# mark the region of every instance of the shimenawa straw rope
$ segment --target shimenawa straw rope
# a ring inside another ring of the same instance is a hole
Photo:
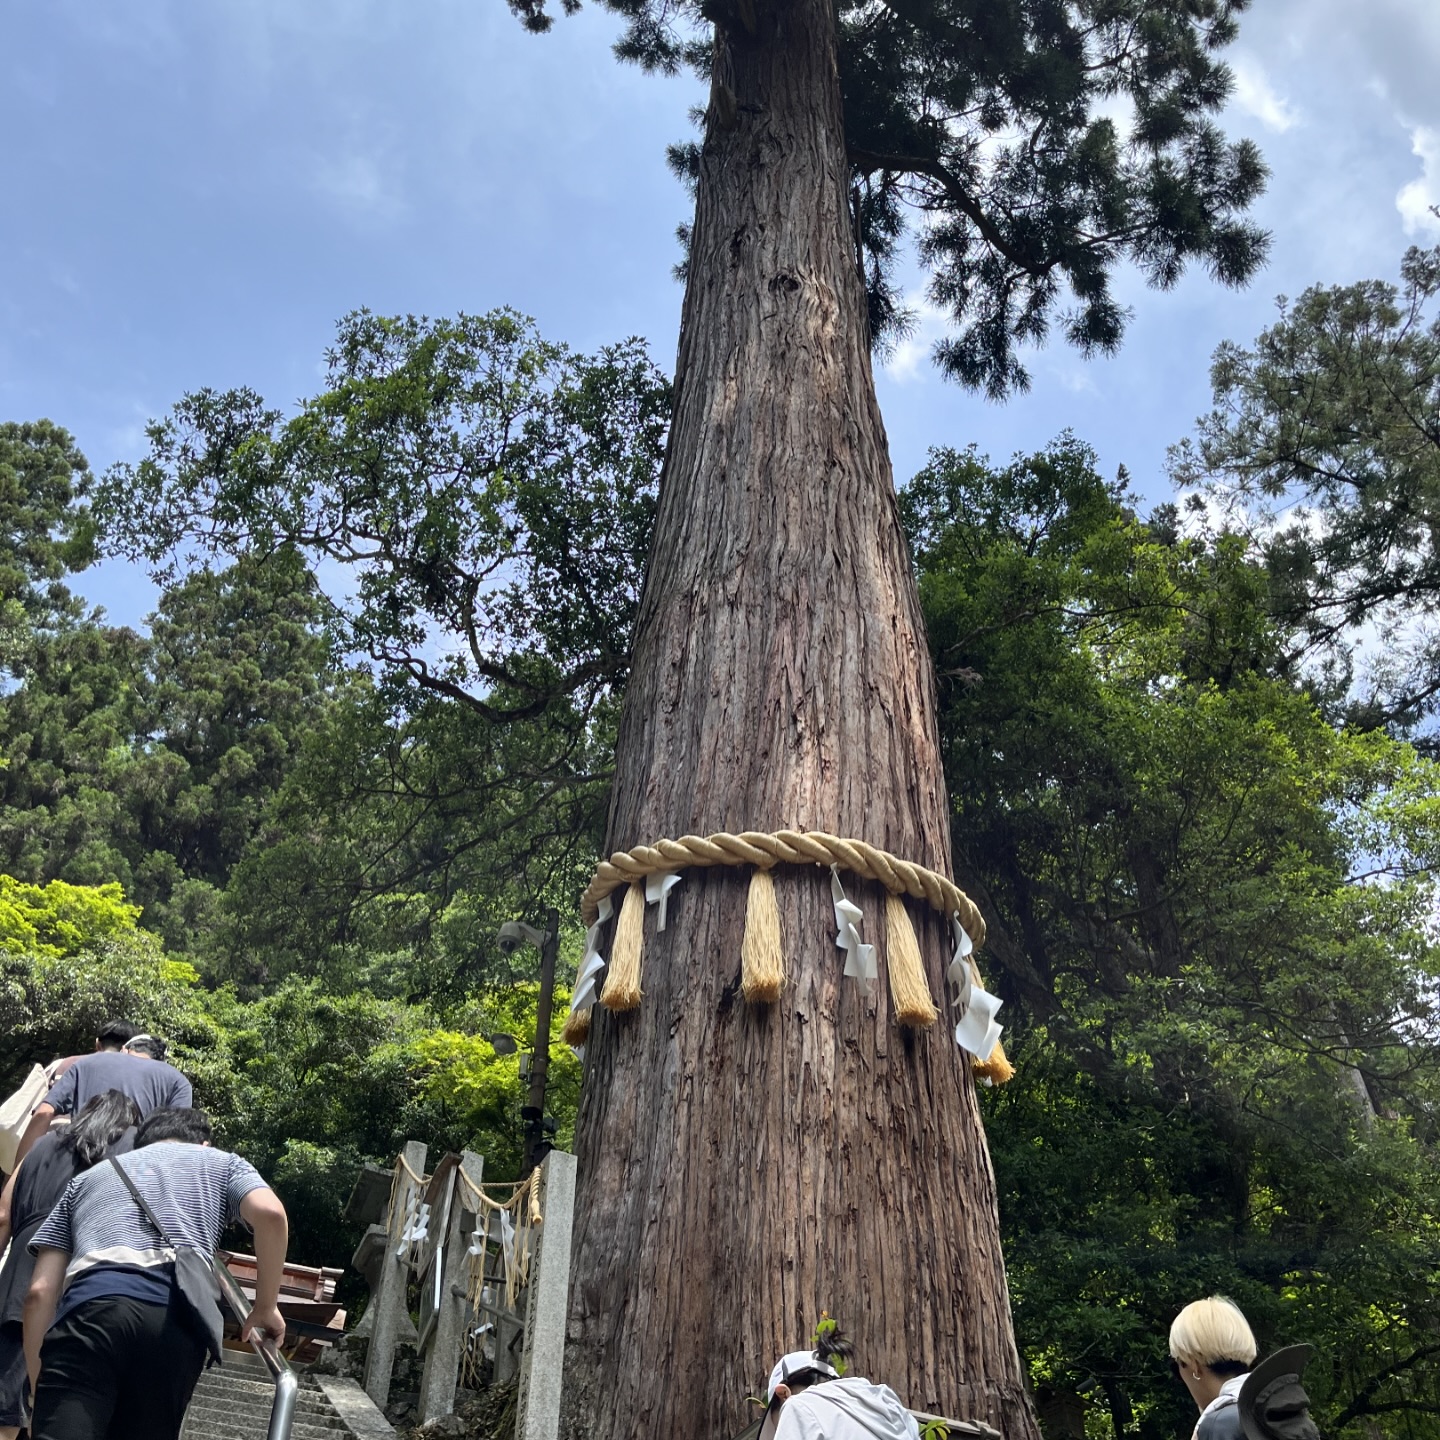
[[[641,1003],[645,877],[693,868],[753,866],[742,951],[742,992],[749,1003],[768,1003],[778,999],[785,977],[772,870],[779,863],[836,867],[882,884],[886,890],[887,968],[896,1020],[917,1029],[933,1025],[939,1014],[925,978],[918,940],[902,896],[922,900],[943,915],[956,917],[977,946],[984,941],[985,923],[976,905],[949,878],[862,841],[834,836],[826,832],[785,830],[771,834],[759,832],[718,832],[707,837],[691,835],[616,852],[600,863],[582,898],[581,913],[587,927],[596,924],[601,900],[623,885],[626,889],[600,1002],[610,1009],[629,1010]],[[978,1076],[1001,1084],[1014,1073],[998,1042],[989,1058],[972,1062]],[[590,1007],[581,1007],[566,1018],[565,1039],[573,1045],[583,1044],[590,1030]]]

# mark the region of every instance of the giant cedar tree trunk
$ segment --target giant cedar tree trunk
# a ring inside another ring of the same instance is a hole
[[[783,868],[775,873],[790,980],[776,1006],[748,1007],[737,993],[747,877],[737,870],[691,871],[672,894],[664,934],[647,911],[643,1004],[629,1015],[595,1012],[579,1126],[580,1175],[566,1363],[565,1433],[576,1440],[734,1436],[756,1413],[748,1403],[780,1353],[802,1346],[826,1308],[856,1340],[859,1372],[891,1384],[912,1407],[989,1420],[1013,1440],[1035,1435],[1015,1352],[997,1224],[994,1183],[967,1064],[944,1023],[915,1038],[893,1025],[883,976],[874,1002],[842,976],[826,871]],[[832,10],[825,0],[760,0],[757,35],[731,40],[730,83],[739,106],[728,128],[711,109],[690,255],[673,424],[620,738],[609,838],[611,848],[713,830],[812,828],[859,837],[948,873],[949,841],[931,670],[873,386],[848,209]],[[933,994],[941,995],[946,936],[942,918],[912,905]],[[848,891],[864,908],[866,939],[883,941],[883,892],[851,878]]]

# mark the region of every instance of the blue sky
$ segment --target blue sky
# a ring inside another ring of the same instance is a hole
[[[192,387],[249,384],[279,404],[313,392],[335,319],[352,308],[438,314],[510,304],[535,316],[546,335],[585,348],[639,333],[663,366],[673,363],[681,291],[669,276],[688,199],[664,166],[664,144],[689,133],[685,111],[702,97],[694,80],[649,78],[609,57],[615,22],[593,4],[543,37],[525,35],[500,0],[129,0],[121,7],[80,0],[14,0],[0,9],[0,194],[0,419],[50,418],[72,430],[97,469],[141,453],[143,424]],[[1440,2],[1424,0],[1256,0],[1230,56],[1238,81],[1225,125],[1259,141],[1274,174],[1256,218],[1274,233],[1272,263],[1245,292],[1223,292],[1198,274],[1162,295],[1123,275],[1118,289],[1136,313],[1121,355],[1088,363],[1059,346],[1032,356],[1033,391],[998,407],[943,382],[925,357],[939,320],[923,308],[920,329],[879,374],[880,394],[899,480],[915,472],[931,445],[976,443],[996,457],[1039,447],[1067,426],[1097,449],[1107,474],[1123,463],[1147,500],[1165,498],[1164,453],[1206,406],[1208,356],[1221,339],[1248,340],[1273,317],[1274,296],[1315,284],[1394,275],[1406,244],[1440,242],[1428,205],[1440,202]],[[115,562],[81,578],[79,588],[119,620],[138,623],[154,599],[146,579]]]

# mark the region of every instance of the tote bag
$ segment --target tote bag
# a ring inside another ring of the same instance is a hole
[[[35,1108],[44,1100],[49,1088],[48,1070],[36,1063],[22,1085],[0,1104],[0,1169],[8,1173],[14,1169],[16,1152]]]

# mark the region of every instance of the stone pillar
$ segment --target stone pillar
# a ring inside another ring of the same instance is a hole
[[[520,1375],[516,1440],[558,1440],[576,1176],[576,1157],[554,1150],[547,1155],[540,1168],[542,1224],[528,1287],[526,1328]]]
[[[454,1186],[446,1235],[442,1238],[434,1263],[440,1267],[440,1304],[425,1360],[419,1399],[419,1424],[453,1413],[459,1370],[464,1347],[467,1314],[466,1293],[466,1257],[470,1236],[464,1205],[465,1189],[457,1175],[451,1182]],[[483,1158],[467,1150],[462,1153],[460,1170],[471,1183],[479,1187],[483,1176]]]
[[[397,1340],[408,1317],[407,1292],[409,1273],[406,1258],[396,1253],[400,1246],[399,1238],[391,1238],[381,1261],[372,1300],[373,1319],[364,1371],[364,1389],[376,1406],[382,1410],[388,1399]],[[408,1141],[402,1153],[406,1163],[416,1175],[423,1175],[427,1149],[423,1142]],[[418,1202],[420,1189],[406,1174],[394,1200],[403,1218],[413,1198]]]
[[[511,1317],[507,1311],[496,1310],[495,1359],[492,1381],[497,1385],[512,1382],[519,1372],[520,1357],[525,1331],[524,1323]]]

